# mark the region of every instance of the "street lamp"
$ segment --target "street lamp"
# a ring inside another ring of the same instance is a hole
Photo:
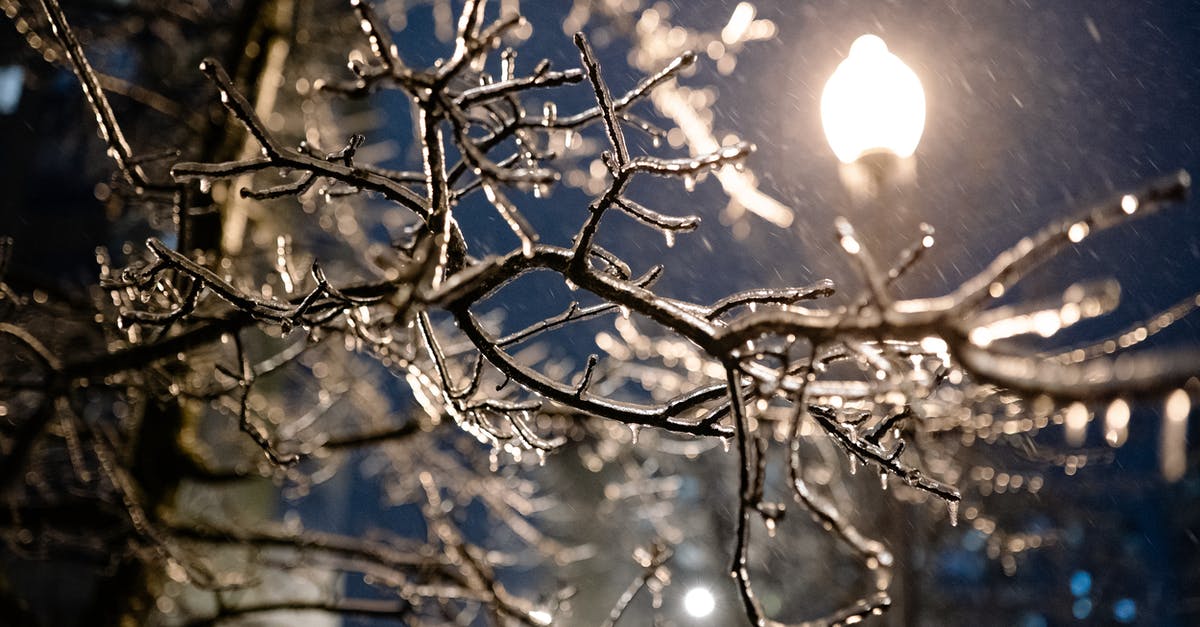
[[[866,34],[854,41],[849,53],[826,83],[821,100],[822,123],[831,148],[843,165],[841,171],[843,180],[852,191],[874,197],[883,182],[900,182],[912,176],[914,170],[911,158],[923,133],[925,118],[925,96],[919,78],[901,59],[888,50],[886,43],[878,36]]]

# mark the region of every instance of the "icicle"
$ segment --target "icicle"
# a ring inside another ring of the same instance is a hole
[[[958,524],[959,501],[947,501],[947,507],[951,526],[957,526]]]
[[[879,474],[881,488],[883,491],[887,491],[889,486],[888,475],[885,471],[881,470]]]
[[[576,146],[576,142],[578,135],[574,130],[569,129],[564,132],[564,146],[567,150],[572,149]]]
[[[849,453],[848,457],[849,461],[849,473],[854,476],[857,472],[858,466],[858,459],[853,453]]]
[[[657,148],[661,147],[661,140],[659,136],[655,135],[652,139],[652,147]]]
[[[675,244],[675,233],[670,230],[663,230],[666,246],[669,248],[673,248]]]
[[[212,180],[207,177],[201,177],[198,182],[199,182],[199,188],[202,193],[209,193],[212,187]]]
[[[631,311],[628,307],[624,305],[620,305],[619,310],[621,317],[626,320],[630,319]]]
[[[638,445],[639,439],[641,429],[641,425],[629,425],[631,433],[632,439],[631,441],[633,445]]]
[[[546,460],[546,450],[539,448],[535,450],[535,454],[537,458],[537,465],[540,467],[544,467]]]
[[[730,438],[725,437],[721,439],[722,446],[725,453],[729,453],[731,447],[730,442]]]
[[[764,523],[766,527],[768,537],[773,539],[776,535],[777,524],[774,518],[768,517],[764,519]]]
[[[552,126],[556,122],[557,112],[556,104],[553,102],[546,102],[543,107],[543,126]]]
[[[690,174],[686,174],[683,178],[683,182],[686,192],[693,192],[695,188],[696,182],[695,177]]]

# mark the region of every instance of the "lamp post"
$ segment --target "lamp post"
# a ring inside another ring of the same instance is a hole
[[[901,183],[912,179],[916,172],[912,158],[924,130],[925,114],[925,95],[919,78],[901,59],[889,51],[885,42],[877,36],[866,34],[854,41],[847,57],[837,68],[824,87],[821,100],[822,123],[831,148],[841,163],[840,172],[843,182],[855,197],[875,198],[884,184]]]
[[[904,212],[902,195],[895,188],[915,180],[914,154],[923,133],[925,122],[925,96],[919,77],[877,36],[865,33],[854,41],[847,56],[829,78],[822,93],[820,107],[823,128],[830,146],[838,160],[841,181],[853,200],[856,211],[868,213],[872,221]],[[916,624],[918,605],[911,547],[913,541],[924,545],[928,542],[926,512],[906,509],[897,501],[890,499],[878,515],[897,520],[909,519],[920,533],[893,544],[901,574],[890,593],[898,611],[893,614],[900,624]],[[921,225],[930,234],[929,226]]]

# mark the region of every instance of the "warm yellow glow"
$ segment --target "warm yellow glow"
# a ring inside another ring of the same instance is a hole
[[[905,63],[889,51],[885,42],[875,35],[863,35],[852,44],[849,55],[838,67],[825,85],[821,101],[822,121],[827,138],[838,159],[845,163],[852,163],[864,155],[879,152],[890,153],[905,159],[913,154],[922,135],[925,119],[925,97],[919,78]]]
[[[1075,402],[1067,408],[1064,421],[1066,429],[1066,438],[1068,445],[1078,447],[1083,445],[1086,440],[1086,431],[1090,416],[1088,409],[1083,403]]]
[[[1163,415],[1163,422],[1160,434],[1160,462],[1162,475],[1168,482],[1175,482],[1183,477],[1187,469],[1187,421],[1192,405],[1190,397],[1186,391],[1177,388],[1166,400]]]
[[[1119,447],[1127,440],[1131,411],[1127,402],[1121,399],[1116,399],[1109,405],[1105,417],[1105,438],[1110,446]]]

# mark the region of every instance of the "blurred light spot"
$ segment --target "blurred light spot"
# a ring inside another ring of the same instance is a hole
[[[1072,607],[1072,613],[1075,618],[1082,620],[1088,617],[1093,609],[1093,605],[1091,599],[1077,599]]]
[[[735,8],[729,21],[722,30],[721,38],[727,46],[736,43],[743,37],[753,21],[756,13],[755,7],[747,2],[741,2]]]
[[[1116,399],[1109,406],[1105,416],[1105,438],[1109,445],[1115,447],[1121,446],[1127,439],[1130,416],[1130,409],[1128,403],[1121,399]]]
[[[986,546],[987,536],[983,533],[974,529],[969,529],[964,535],[962,539],[962,545],[964,549],[972,552],[981,550]]]
[[[1088,15],[1084,20],[1085,26],[1095,43],[1099,44],[1102,40],[1101,34],[1094,20]]]
[[[1113,613],[1114,617],[1118,622],[1125,623],[1131,623],[1135,621],[1137,614],[1136,602],[1132,599],[1128,598],[1122,598],[1115,602],[1113,606]]]
[[[10,114],[15,111],[19,103],[23,87],[24,69],[19,66],[5,66],[0,68],[0,114]]]
[[[707,588],[701,587],[695,587],[688,590],[683,601],[685,612],[690,616],[696,618],[703,618],[709,616],[715,608],[715,600],[712,594]]]
[[[1070,580],[1070,589],[1073,595],[1077,597],[1081,597],[1086,595],[1091,591],[1092,585],[1092,576],[1086,571],[1079,570],[1072,573]]]
[[[1046,618],[1040,614],[1034,614],[1032,613],[1023,615],[1019,623],[1018,622],[1019,627],[1047,627],[1048,625]]]
[[[1168,396],[1164,408],[1162,428],[1160,434],[1160,449],[1161,471],[1164,478],[1170,482],[1178,481],[1185,474],[1187,467],[1187,420],[1191,407],[1191,401],[1187,392],[1178,388]]]
[[[1086,406],[1079,402],[1075,402],[1068,407],[1065,417],[1066,438],[1068,445],[1077,447],[1082,446],[1086,438],[1086,428],[1090,417]]]

